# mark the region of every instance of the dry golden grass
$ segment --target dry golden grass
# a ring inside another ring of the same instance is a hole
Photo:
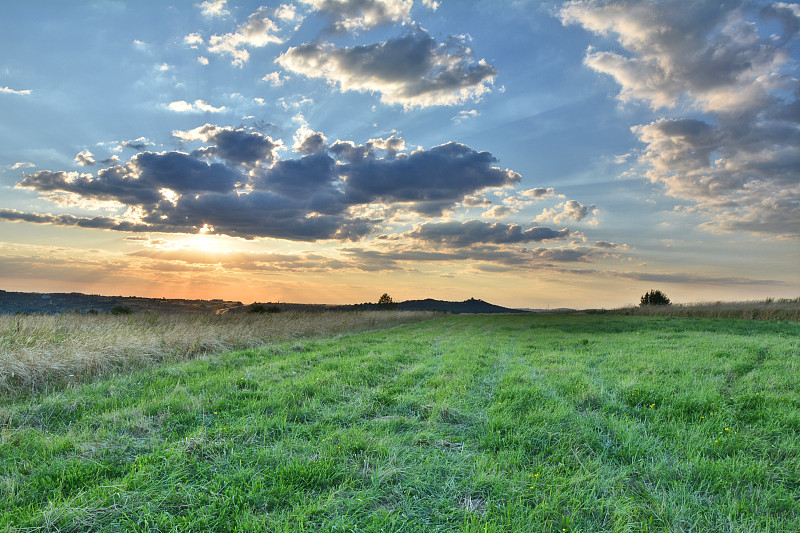
[[[755,320],[781,320],[800,321],[800,298],[790,299],[783,298],[775,300],[770,298],[762,301],[728,302],[707,302],[623,308],[609,311],[616,314],[651,316],[664,316],[706,318],[735,318]]]
[[[252,348],[302,337],[331,335],[382,328],[428,319],[436,315],[430,312],[367,311],[363,312],[292,312],[268,314],[234,314],[212,315],[141,313],[127,315],[21,315],[0,317],[0,395],[44,388],[54,384],[84,380],[90,377],[144,366],[161,361],[176,361],[228,350]]]

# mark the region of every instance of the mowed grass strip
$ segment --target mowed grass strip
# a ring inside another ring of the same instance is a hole
[[[774,531],[800,531],[800,325],[792,323],[591,315],[583,316],[457,316],[386,330],[322,340],[309,340],[157,367],[2,404],[0,412],[0,531],[26,531]]]

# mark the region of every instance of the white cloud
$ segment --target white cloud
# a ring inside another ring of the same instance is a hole
[[[163,63],[157,66],[157,68],[158,70],[163,72],[166,71],[170,70],[171,66],[166,63]]]
[[[248,17],[248,21],[239,25],[236,32],[219,35],[213,35],[209,40],[208,52],[224,55],[226,54],[232,57],[232,65],[240,67],[249,60],[249,52],[243,47],[263,47],[271,43],[282,43],[283,39],[277,35],[281,28],[272,20],[277,10],[261,7]]]
[[[197,62],[204,66],[209,64],[209,59],[203,56],[199,56],[198,58],[197,56]]]
[[[275,71],[267,74],[261,78],[261,80],[268,83],[273,86],[279,86],[283,85],[284,81],[281,77],[279,72]]]
[[[74,159],[79,165],[84,166],[89,166],[94,165],[96,161],[95,162],[94,155],[88,150],[83,150],[76,155]]]
[[[550,221],[556,223],[560,223],[572,220],[578,222],[583,221],[588,215],[596,213],[595,205],[587,206],[575,200],[570,200],[557,205],[552,209],[544,209],[541,214],[534,219],[535,222]]]
[[[680,211],[698,213],[709,219],[707,227],[784,234],[800,234],[800,188],[796,179],[800,172],[800,81],[795,77],[797,62],[791,55],[800,27],[800,10],[795,4],[775,3],[758,6],[746,3],[664,1],[601,3],[585,1],[567,2],[559,12],[563,24],[578,24],[595,33],[616,39],[624,51],[588,51],[584,63],[595,71],[612,76],[620,86],[619,99],[624,102],[645,102],[655,110],[668,109],[672,115],[631,129],[647,147],[639,158],[649,179],[664,186],[667,194],[693,202]],[[768,25],[777,20],[784,33],[765,37]],[[693,118],[673,118],[680,113]]]
[[[379,93],[382,102],[389,104],[402,104],[406,109],[439,105],[454,105],[477,99],[489,91],[497,70],[483,60],[475,61],[464,37],[451,36],[443,43],[438,43],[423,30],[419,29],[398,38],[364,46],[337,48],[330,44],[310,43],[290,48],[276,60],[285,69],[310,77],[323,78],[343,91],[365,91]]]
[[[208,0],[196,5],[201,9],[202,15],[209,18],[220,17],[224,17],[230,14],[230,12],[224,8],[228,0]]]
[[[198,46],[204,43],[203,37],[198,33],[192,33],[184,37],[184,43],[191,48],[198,48]]]
[[[34,168],[36,165],[32,163],[28,162],[18,162],[9,167],[13,170],[23,169]]]
[[[165,107],[171,111],[193,113],[202,112],[210,112],[215,113],[224,111],[226,109],[224,106],[218,107],[214,107],[200,99],[196,99],[194,103],[190,103],[182,100],[172,102]]]
[[[33,92],[32,91],[28,89],[24,90],[15,90],[8,87],[0,87],[0,93],[3,93],[19,95],[29,95]]]
[[[300,0],[304,3],[311,6],[316,10],[328,16],[331,21],[329,29],[336,32],[352,32],[360,29],[368,30],[377,26],[391,23],[410,22],[410,11],[413,5],[413,0]]]
[[[459,123],[465,120],[470,118],[474,118],[480,115],[480,114],[477,110],[473,109],[474,110],[461,110],[452,120],[455,122]]]

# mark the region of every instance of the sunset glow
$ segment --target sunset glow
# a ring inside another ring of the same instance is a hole
[[[800,81],[798,77],[800,6],[791,2],[600,2],[353,0],[262,2],[136,2],[131,1],[7,2],[0,25],[0,290],[292,302],[351,303],[374,301],[386,291],[396,300],[480,298],[509,308],[610,307],[633,304],[649,289],[659,288],[677,302],[800,297]]]

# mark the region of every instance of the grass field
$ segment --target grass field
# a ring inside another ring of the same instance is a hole
[[[95,314],[31,315],[8,315],[0,317],[0,394],[10,395],[33,390],[44,390],[109,374],[128,371],[166,361],[179,361],[228,350],[253,348],[287,340],[382,328],[431,318],[435,314],[428,312],[411,312],[365,311],[361,312],[308,312],[204,314],[140,312],[128,315]]]
[[[2,401],[0,410],[0,531],[584,531],[799,532],[800,526],[800,323],[610,315],[590,315],[445,317],[390,329],[315,340],[295,340],[268,348],[232,352],[130,372],[106,379]]]

